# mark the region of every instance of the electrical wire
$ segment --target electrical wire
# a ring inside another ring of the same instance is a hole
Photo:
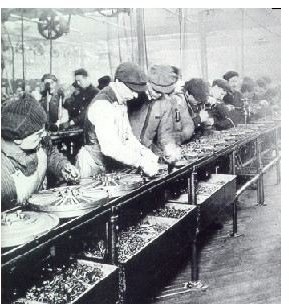
[[[248,14],[244,8],[244,15],[246,16],[256,24],[260,27],[267,31],[268,32],[278,37],[281,37],[281,35],[277,33],[272,31],[269,29],[263,24],[258,21],[253,17]]]
[[[186,16],[184,18],[185,22],[188,22],[194,25],[195,26],[197,26],[198,23],[194,21]],[[195,60],[198,67],[199,71],[201,71],[201,65],[199,61],[197,53],[195,55]],[[179,16],[179,14],[175,12],[170,9],[164,8],[164,10],[169,12],[174,15]],[[196,47],[196,49],[198,49],[198,45],[194,43],[194,44]],[[193,40],[194,42],[194,39]]]
[[[118,46],[119,60],[121,64],[122,61],[121,47],[120,34],[120,27],[118,27],[117,36],[118,34],[117,38],[118,36]],[[119,17],[119,13],[117,16],[117,23],[118,25],[120,24]]]
[[[148,71],[148,56],[147,47],[146,32],[145,21],[144,10],[142,11],[143,15],[143,22],[144,38],[143,36],[144,42],[144,48],[145,56],[146,64],[146,68]]]
[[[133,20],[132,16],[133,18],[132,12],[133,14],[133,10],[131,7],[129,16],[130,18],[130,27],[131,43],[131,48],[132,62],[135,62],[134,57],[134,40],[133,36],[135,36],[133,32]]]
[[[179,48],[180,64],[180,68],[182,71],[182,31],[183,19],[182,8],[180,8],[179,11],[179,45],[180,43]]]
[[[123,18],[122,17],[123,25],[123,30],[125,38],[126,46],[127,50],[127,54],[129,54],[129,36],[127,28],[129,28],[126,25],[126,21],[124,15],[122,16]]]

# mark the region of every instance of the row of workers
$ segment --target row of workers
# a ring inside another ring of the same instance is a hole
[[[92,98],[85,110],[80,112],[84,134],[84,144],[79,151],[76,164],[73,165],[51,145],[49,137],[44,135],[47,121],[46,107],[34,99],[31,95],[25,94],[10,100],[2,107],[2,122],[1,126],[2,136],[1,159],[2,157],[1,189],[2,207],[10,207],[16,204],[23,204],[27,198],[41,187],[47,171],[66,181],[76,181],[82,177],[86,177],[119,169],[125,166],[139,168],[148,176],[153,176],[157,174],[160,166],[160,160],[169,163],[173,163],[181,159],[180,145],[190,140],[198,128],[213,126],[217,129],[229,128],[238,123],[233,116],[229,116],[229,111],[223,99],[224,96],[231,96],[233,111],[243,113],[243,109],[233,105],[234,99],[234,92],[227,81],[223,79],[218,79],[214,81],[210,90],[195,90],[207,86],[201,79],[193,79],[187,82],[183,89],[179,84],[179,71],[175,67],[156,65],[151,68],[148,76],[136,65],[132,63],[121,63],[116,70],[114,82],[111,82]],[[88,88],[90,86],[87,73],[84,69],[75,71],[76,87]],[[205,100],[200,101],[198,96],[204,93],[211,106],[211,110],[207,111],[201,107]],[[45,75],[44,83],[51,83],[56,80],[50,75]],[[234,72],[230,71],[228,80],[235,77]],[[77,122],[70,118],[68,123],[73,125]]]

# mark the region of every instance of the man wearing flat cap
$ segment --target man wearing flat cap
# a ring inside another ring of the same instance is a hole
[[[230,91],[225,95],[223,99],[229,110],[231,114],[232,119],[236,125],[242,123],[244,123],[245,119],[244,112],[244,107],[243,98],[241,93],[238,89],[239,85],[239,76],[238,72],[234,71],[229,71],[224,74],[223,79],[227,82],[230,87]]]
[[[214,121],[214,125],[213,125],[216,130],[223,130],[231,128],[235,126],[227,107],[223,100],[223,98],[226,94],[226,93],[230,91],[230,88],[226,81],[221,79],[217,79],[213,81],[212,86],[210,89],[210,95],[208,100],[211,106],[210,112],[210,116],[212,117]]]
[[[176,143],[176,130],[174,122],[175,118],[174,114],[175,110],[170,100],[169,95],[174,91],[177,79],[177,75],[173,70],[171,66],[161,65],[153,65],[149,71],[149,96],[143,94],[138,100],[138,101],[128,105],[129,109],[129,119],[134,134],[141,143],[152,150],[155,153],[163,157],[169,164],[178,161],[181,157],[180,153],[178,154],[179,147]],[[191,121],[189,126],[193,128]]]
[[[166,66],[167,73],[162,72],[160,76],[158,76],[157,70],[152,72],[151,82],[152,86],[155,90],[159,90],[160,86],[164,88],[166,95],[166,99],[170,102],[172,110],[173,132],[174,137],[177,145],[181,145],[191,139],[194,133],[195,129],[194,121],[190,115],[188,107],[183,90],[182,86],[182,82],[180,78],[182,72],[177,67],[173,66]]]
[[[68,110],[69,116],[69,123],[65,127],[73,126],[77,126],[83,129],[83,126],[87,109],[88,106],[95,96],[98,94],[99,90],[94,86],[92,84],[87,71],[82,68],[75,71],[74,72],[75,81],[72,85],[75,89],[71,96],[65,100],[64,107]]]
[[[158,157],[147,148],[140,143],[133,134],[128,118],[127,107],[127,102],[136,99],[139,93],[147,91],[147,77],[136,64],[126,62],[119,65],[115,74],[115,82],[112,82],[106,87],[93,99],[88,108],[84,126],[85,144],[81,149],[78,155],[77,165],[80,169],[81,177],[87,177],[104,172],[108,172],[124,165],[142,169],[149,177],[157,174],[159,168],[158,163]]]
[[[47,114],[48,118],[47,124],[48,130],[53,131],[57,131],[60,125],[64,120],[68,118],[67,112],[63,108],[64,93],[62,89],[57,88],[57,78],[52,74],[44,74],[41,80],[44,86],[44,90],[41,92],[41,96],[40,103]]]
[[[39,190],[45,177],[47,171],[56,177],[69,181],[77,180],[79,176],[79,172],[74,166],[70,164],[64,156],[58,152],[56,148],[52,147],[48,137],[44,137],[44,127],[47,120],[47,116],[41,105],[30,95],[25,94],[22,96],[10,101],[7,105],[2,108],[1,119],[1,194],[2,210],[11,208],[16,205],[24,204],[27,199],[35,192]]]

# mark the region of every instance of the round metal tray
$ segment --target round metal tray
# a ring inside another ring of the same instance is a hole
[[[40,192],[31,196],[28,200],[28,202],[33,210],[51,213],[58,216],[60,218],[69,218],[79,216],[84,214],[92,210],[96,207],[101,205],[107,203],[109,198],[107,190],[101,189],[97,189],[93,188],[89,185],[84,186],[78,185],[76,186],[70,186],[62,187]]]
[[[90,178],[83,179],[80,181],[80,185],[85,188],[103,189],[108,192],[109,198],[114,198],[122,196],[129,193],[143,185],[145,181],[140,175],[136,174],[113,173],[111,174],[100,175]]]
[[[12,247],[29,242],[58,225],[59,219],[57,216],[49,214],[30,211],[24,211],[18,210],[11,212],[3,212],[1,215],[1,247],[3,248]]]

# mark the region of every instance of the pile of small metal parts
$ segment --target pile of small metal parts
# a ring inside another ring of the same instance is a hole
[[[228,144],[233,143],[243,138],[256,132],[256,128],[252,128],[248,127],[248,128],[240,126],[226,130],[220,131],[214,131],[212,135],[204,136],[203,137],[187,144],[181,146],[182,154],[183,159],[196,159],[210,155],[220,149],[225,148]]]
[[[159,217],[163,217],[180,219],[181,218],[188,213],[189,210],[187,209],[178,209],[174,207],[171,207],[165,206],[163,207],[152,211],[151,215]]]
[[[203,136],[197,141],[202,145],[205,145],[210,147],[213,149],[217,149],[225,147],[228,145],[228,141],[226,141],[226,140],[223,135],[222,135],[217,132],[216,131],[213,135]]]
[[[243,138],[247,136],[256,132],[256,128],[252,126],[252,129],[251,127],[247,125],[247,127],[241,125],[227,130],[220,131],[220,132],[225,139],[227,138],[234,137]]]
[[[169,224],[150,224],[149,222],[146,222],[130,227],[120,233],[118,243],[118,259],[120,263],[124,263],[133,256],[141,250],[147,244],[161,233],[166,230],[169,226]]]
[[[103,240],[101,240],[99,241],[94,243],[88,247],[87,247],[83,253],[84,256],[88,258],[91,258],[104,259],[106,252],[106,248]]]
[[[95,263],[94,266],[83,264],[75,261],[68,266],[62,266],[61,268],[48,266],[42,269],[42,273],[41,278],[43,278],[42,283],[32,287],[27,291],[24,299],[19,299],[13,302],[18,304],[27,302],[27,299],[31,303],[36,302],[52,304],[65,304],[73,302],[76,299],[85,291],[102,279],[104,275],[100,265]]]
[[[204,145],[196,142],[192,142],[185,145],[182,145],[181,148],[182,157],[185,159],[196,159],[209,155],[214,152],[214,147],[212,146]]]
[[[214,181],[213,184],[216,185],[222,186],[223,185],[227,183],[227,181],[221,180],[217,180],[219,181]]]
[[[200,195],[209,196],[217,191],[220,187],[220,185],[216,184],[202,184],[200,182],[197,188],[197,194]]]

